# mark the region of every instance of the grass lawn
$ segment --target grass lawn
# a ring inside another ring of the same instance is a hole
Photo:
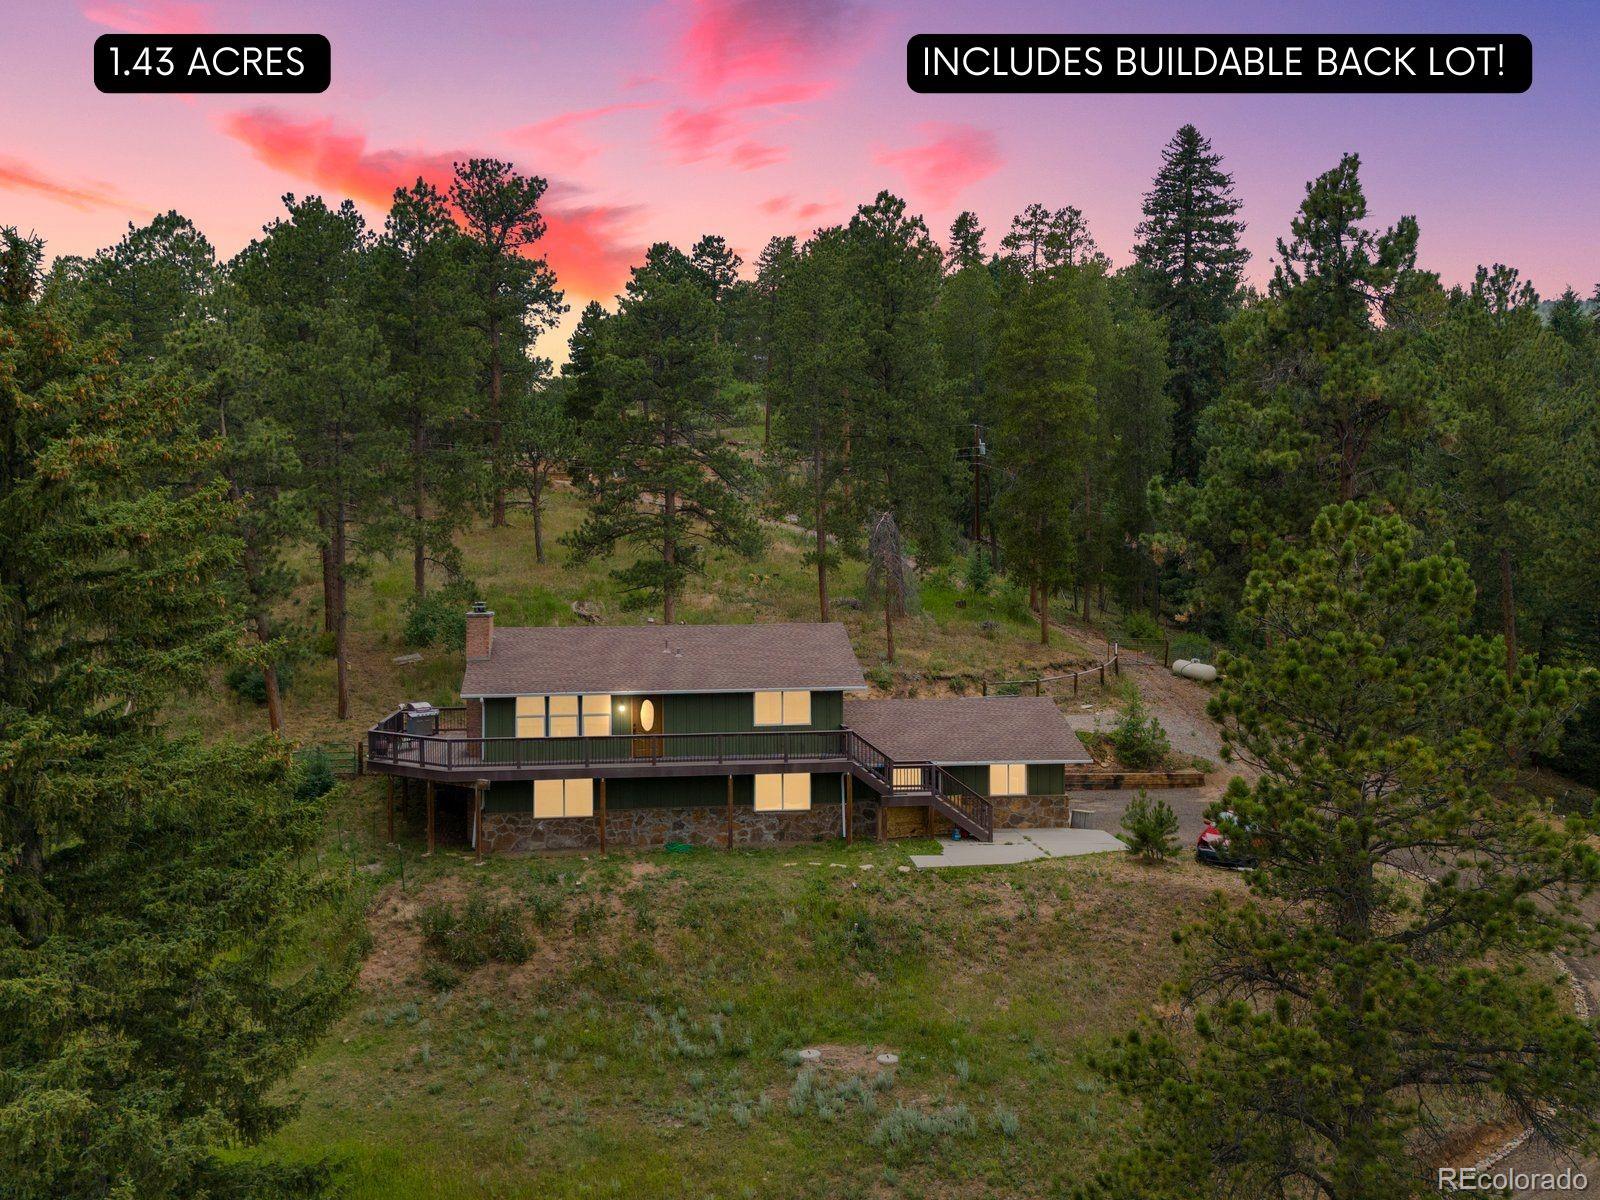
[[[1118,1143],[1119,1102],[1104,1092],[1084,1056],[1154,1000],[1176,957],[1169,933],[1214,889],[1240,887],[1238,878],[1182,863],[1151,868],[1111,855],[964,872],[900,871],[920,843],[498,860],[477,867],[460,851],[383,850],[369,835],[377,781],[350,784],[346,841],[367,907],[372,944],[351,1009],[291,1083],[302,1113],[260,1152],[292,1159],[335,1157],[351,1197],[722,1197],[1051,1195],[1086,1177]],[[422,940],[418,917],[430,903],[461,904],[474,890],[514,905],[532,939],[527,962],[458,969]],[[799,1065],[795,1050],[822,1047],[819,1066]],[[900,1056],[893,1069],[875,1062],[882,1051]]]

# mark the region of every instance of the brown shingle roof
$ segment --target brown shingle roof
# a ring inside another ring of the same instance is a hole
[[[844,722],[893,759],[901,761],[929,761],[945,765],[1001,762],[1020,763],[1089,763],[1092,759],[1049,697],[986,697],[942,699],[889,699],[849,701],[844,707]]]
[[[723,626],[516,627],[495,629],[489,658],[466,663],[462,696],[495,696],[573,693],[655,693],[784,689],[865,689],[865,681],[843,625],[835,623],[770,623]]]

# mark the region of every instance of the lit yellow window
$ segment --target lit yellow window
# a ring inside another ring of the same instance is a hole
[[[805,811],[811,808],[811,777],[809,773],[786,773],[782,774],[759,774],[754,777],[754,809],[759,812],[772,811]]]
[[[754,722],[755,726],[808,725],[811,721],[811,692],[795,690],[791,691],[759,691],[754,694]]]
[[[768,726],[781,725],[783,721],[782,693],[777,691],[756,691],[754,695],[754,725],[759,726]]]
[[[610,694],[589,694],[582,697],[582,731],[584,736],[609,736],[612,731],[611,698]]]
[[[1009,764],[997,763],[990,765],[990,794],[994,796],[1027,795],[1026,764]]]
[[[515,735],[519,738],[542,738],[545,733],[545,698],[541,696],[517,696],[515,703],[516,728]]]
[[[588,778],[573,779],[544,779],[533,781],[533,814],[536,818],[593,817],[594,807],[593,803],[594,787],[593,780]]]
[[[783,724],[788,725],[808,725],[811,721],[811,693],[807,690],[783,691]]]
[[[557,779],[540,779],[533,782],[533,813],[536,818],[552,818],[564,816],[564,781]]]
[[[896,788],[907,789],[915,789],[921,787],[923,782],[923,772],[921,767],[895,767],[893,775],[893,784]]]
[[[548,699],[549,722],[549,737],[573,737],[579,734],[579,708],[580,698],[576,695],[552,695]]]

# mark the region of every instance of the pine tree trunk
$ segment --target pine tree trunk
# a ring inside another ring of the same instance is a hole
[[[323,627],[325,632],[331,632],[334,627],[334,597],[332,552],[328,514],[318,505],[317,521],[322,537],[319,547],[324,601],[323,610]]]
[[[1050,591],[1049,587],[1040,586],[1040,645],[1049,646],[1049,595]]]
[[[675,565],[675,520],[677,496],[675,489],[668,488],[664,494],[663,551],[663,562],[667,569],[663,590],[663,610],[664,624],[671,626],[675,615],[675,582],[672,569]]]
[[[536,473],[530,489],[530,503],[532,514],[535,543],[536,562],[542,565],[545,561],[545,556],[542,537],[542,495],[545,481]]]
[[[425,476],[423,464],[425,452],[425,433],[419,408],[414,420],[413,429],[413,555],[414,593],[419,600],[426,595],[426,540],[424,532],[424,522],[426,517]]]
[[[337,675],[337,719],[347,720],[350,714],[349,695],[345,562],[346,556],[346,519],[341,485],[341,495],[336,505],[333,531],[335,572],[334,588],[335,604],[334,634]]]
[[[1506,670],[1508,678],[1516,675],[1518,661],[1517,627],[1513,581],[1513,567],[1510,549],[1502,548],[1499,552],[1500,600],[1503,633],[1506,650]]]
[[[491,424],[491,478],[493,493],[491,525],[497,528],[506,526],[506,505],[501,468],[501,457],[503,440],[502,399],[503,374],[500,358],[501,325],[497,318],[490,321],[490,340],[489,413]]]
[[[885,608],[884,612],[886,633],[886,661],[892,664],[895,660],[893,632],[892,602],[889,598],[887,587],[885,593]]]
[[[820,620],[825,623],[830,619],[827,577],[826,506],[820,459],[820,446],[814,437],[813,466],[815,485],[815,503],[814,520],[816,535],[817,573]]]

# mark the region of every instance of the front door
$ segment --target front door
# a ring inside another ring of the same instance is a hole
[[[663,752],[662,731],[662,706],[660,697],[632,697],[630,703],[633,740],[633,756],[648,758],[659,756]]]

